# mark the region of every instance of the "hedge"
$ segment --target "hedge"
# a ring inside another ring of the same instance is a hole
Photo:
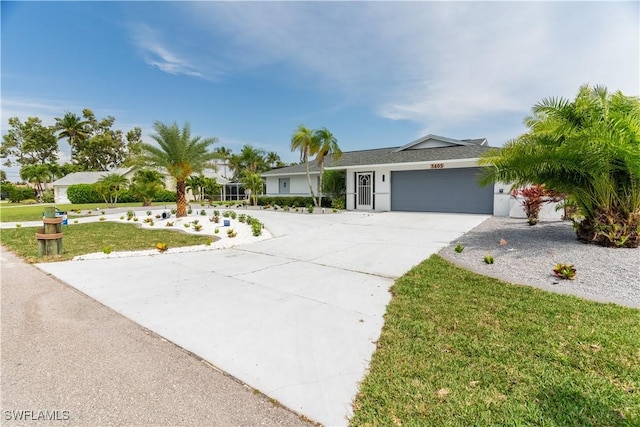
[[[76,184],[70,185],[67,189],[67,196],[69,200],[72,204],[99,203],[104,202],[104,201],[96,189],[94,185],[90,184]]]
[[[263,206],[269,205],[273,205],[295,207],[305,207],[309,205],[315,206],[315,204],[312,197],[308,196],[258,196],[258,205]],[[331,207],[331,199],[328,197],[323,197],[322,202],[322,207]]]

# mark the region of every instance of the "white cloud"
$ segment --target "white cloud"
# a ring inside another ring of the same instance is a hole
[[[160,44],[158,35],[148,28],[139,33],[137,43],[156,58],[154,65],[167,72],[221,78],[280,67],[282,79],[299,85],[341,94],[349,102],[367,105],[382,118],[415,122],[421,130],[436,128],[449,131],[465,124],[476,123],[519,112],[524,116],[533,104],[547,96],[573,97],[582,83],[601,84],[631,95],[639,95],[640,40],[638,17],[640,6],[636,2],[283,2],[191,2],[173,4],[176,13],[188,13],[181,25],[190,27],[202,41],[188,59],[174,54],[185,42],[178,39]],[[520,123],[504,126],[515,129]]]
[[[205,76],[199,67],[191,62],[190,60],[172,50],[160,40],[160,35],[148,25],[139,23],[132,26],[133,40],[135,44],[139,49],[146,63],[164,72],[175,75],[180,74],[195,77],[205,78]]]

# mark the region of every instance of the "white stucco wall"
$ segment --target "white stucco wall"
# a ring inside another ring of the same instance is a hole
[[[457,168],[478,167],[477,160],[469,159],[463,159],[461,160],[454,160],[431,162],[411,163],[387,165],[373,167],[365,166],[347,168],[346,173],[346,206],[347,210],[355,210],[355,181],[354,174],[358,172],[375,172],[375,185],[374,192],[375,204],[374,211],[389,211],[391,208],[391,171],[416,170],[422,170],[433,169],[432,165],[441,164],[448,169]],[[510,206],[503,201],[499,201],[501,216],[507,216],[509,213]],[[494,212],[496,208],[496,199],[494,196]],[[495,188],[496,194],[499,190],[497,185]],[[508,199],[508,188],[506,191]]]
[[[309,187],[306,174],[300,175],[274,176],[266,176],[266,196],[309,196]],[[289,194],[279,194],[279,178],[289,178]],[[312,187],[315,195],[317,195],[318,183],[317,184],[318,175],[314,173],[311,178]]]

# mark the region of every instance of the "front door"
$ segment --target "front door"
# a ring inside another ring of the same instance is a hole
[[[356,209],[369,210],[373,209],[373,172],[361,172],[356,174]]]
[[[290,194],[290,178],[279,178],[279,194]]]

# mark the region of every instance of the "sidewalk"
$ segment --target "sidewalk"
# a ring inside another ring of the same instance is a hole
[[[2,269],[1,286],[1,353],[2,425],[51,425],[106,426],[111,425],[162,426],[311,426],[296,415],[274,404],[267,398],[217,370],[202,360],[28,264],[24,263],[5,249],[0,247]],[[52,416],[55,421],[41,419]],[[39,417],[42,421],[30,421]]]

